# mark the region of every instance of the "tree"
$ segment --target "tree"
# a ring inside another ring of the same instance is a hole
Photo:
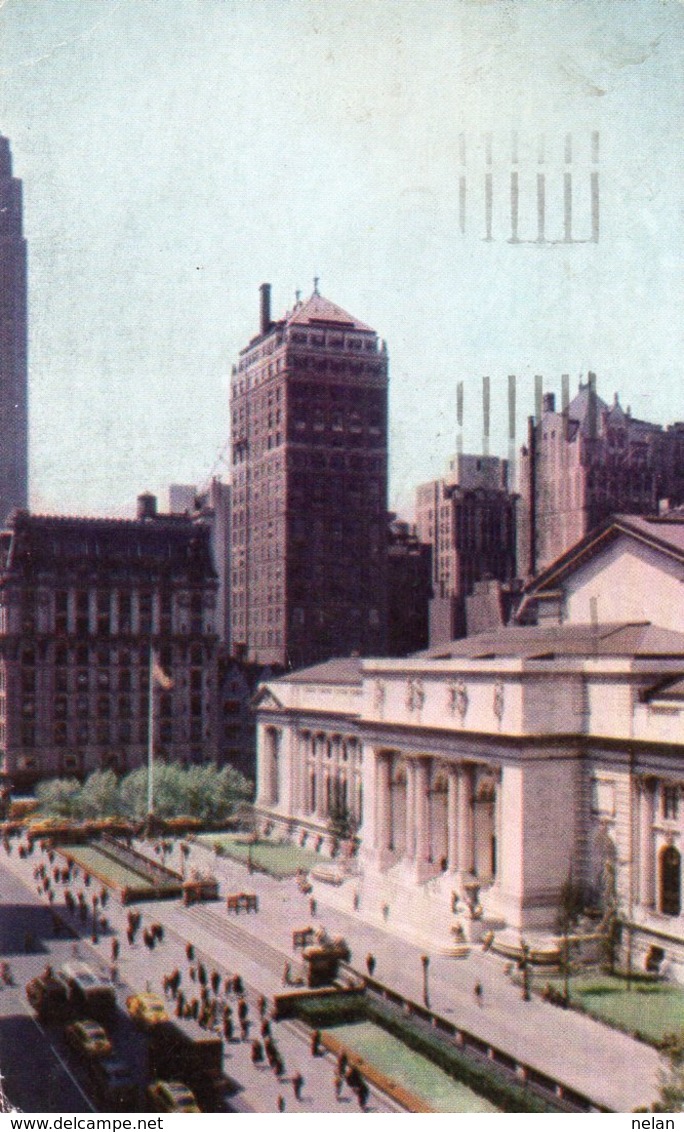
[[[192,816],[206,822],[221,821],[232,815],[253,796],[253,784],[232,767],[219,768],[214,764],[194,765],[186,769],[180,764],[158,762],[154,769],[155,814],[159,818],[178,816]],[[37,794],[41,813],[72,818],[122,815],[139,821],[147,816],[148,767],[140,767],[119,780],[113,771],[97,771],[90,775],[82,785],[75,779],[53,779],[38,785]]]
[[[121,802],[119,787],[119,782],[115,773],[111,770],[101,771],[93,772],[85,781],[81,787],[77,802],[79,816],[86,818],[92,818],[114,816],[119,815]]]
[[[357,824],[349,808],[342,798],[334,796],[330,807],[327,828],[333,847],[333,852],[335,853],[341,841],[351,841],[357,833]]]
[[[40,812],[47,815],[71,818],[77,816],[81,789],[80,783],[74,778],[60,779],[56,778],[39,783],[36,789],[36,796],[39,802]]]
[[[576,926],[584,910],[585,902],[583,889],[573,881],[571,873],[560,889],[556,925],[556,929],[561,937],[561,960],[560,965],[564,981],[564,998],[567,1003],[570,996],[569,981],[572,967],[571,956],[571,944],[570,937]]]

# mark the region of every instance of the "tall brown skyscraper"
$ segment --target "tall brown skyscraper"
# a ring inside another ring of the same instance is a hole
[[[270,317],[270,284],[261,286],[261,331],[241,353],[232,375],[232,447],[233,475],[231,619],[233,652],[255,662],[298,667],[343,654],[382,655],[386,649],[387,585],[386,545],[388,363],[386,350],[375,331],[322,296],[315,285],[313,294],[275,322]]]
[[[11,154],[8,139],[0,135],[0,522],[4,521],[12,508],[26,508],[28,491],[27,328],[27,252],[22,230],[22,183],[12,176]]]

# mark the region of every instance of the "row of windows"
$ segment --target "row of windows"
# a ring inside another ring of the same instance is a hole
[[[55,721],[52,737],[56,746],[65,746],[73,742],[82,745],[93,743],[106,746],[112,743],[127,743],[132,742],[144,745],[148,740],[148,722],[141,720],[137,725],[126,721],[119,721],[115,726],[106,720],[87,721],[83,720],[70,728],[66,721]],[[192,719],[187,726],[170,720],[160,720],[157,725],[157,737],[160,742],[165,743],[188,740],[196,742],[210,737],[210,730],[205,728],[201,719]],[[35,747],[36,739],[35,725],[30,722],[23,722],[21,730],[21,745],[26,748]]]
[[[57,644],[54,651],[54,663],[56,668],[86,667],[91,668],[95,667],[104,668],[117,665],[124,668],[139,666],[141,670],[149,670],[150,660],[149,645],[136,650],[110,648],[99,646],[95,648],[84,645],[70,648],[65,644]],[[163,668],[172,669],[175,656],[183,666],[188,662],[193,666],[202,666],[210,653],[200,644],[187,645],[181,644],[174,649],[166,645],[155,651],[156,655]],[[36,665],[37,659],[36,649],[30,646],[23,649],[19,658],[23,670],[30,670]],[[0,678],[5,680],[4,669],[0,674]]]

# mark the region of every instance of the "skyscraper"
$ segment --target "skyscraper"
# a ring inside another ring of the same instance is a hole
[[[22,183],[12,176],[11,154],[8,139],[0,135],[0,523],[4,520],[13,508],[27,507],[28,484],[27,330],[27,252],[22,230]]]
[[[232,651],[250,661],[296,667],[344,654],[379,655],[386,650],[387,569],[386,556],[388,362],[386,349],[374,330],[322,296],[316,286],[308,301],[299,301],[279,322],[271,320],[269,284],[262,284],[260,332],[241,353],[232,375]]]

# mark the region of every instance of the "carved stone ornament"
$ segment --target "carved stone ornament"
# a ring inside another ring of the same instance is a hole
[[[409,679],[406,690],[406,705],[409,711],[421,710],[424,704],[425,698],[424,686],[422,680],[418,679]]]
[[[448,691],[448,706],[451,714],[457,714],[462,721],[465,717],[468,709],[469,699],[466,684],[462,681],[449,684]]]
[[[378,712],[382,712],[385,703],[386,693],[386,687],[384,682],[380,680],[376,680],[374,684],[373,701],[374,710]]]
[[[504,713],[505,699],[505,692],[503,683],[498,680],[494,688],[493,705],[494,714],[498,721],[501,722]]]

